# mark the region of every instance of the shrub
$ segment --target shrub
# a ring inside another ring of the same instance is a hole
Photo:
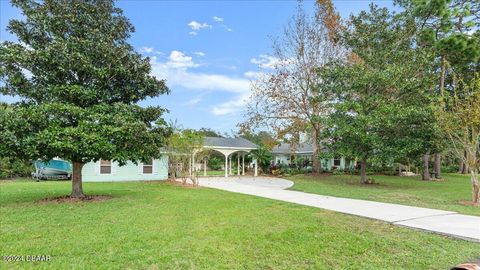
[[[208,167],[212,170],[217,170],[221,169],[221,167],[223,162],[223,160],[216,156],[212,156],[208,161]]]
[[[32,162],[24,161],[19,159],[13,158],[0,158],[0,179],[3,179],[17,177],[25,177],[30,176],[34,169],[31,163]]]
[[[441,168],[441,172],[444,173],[454,173],[459,172],[460,168],[459,170],[459,165],[450,165],[446,166],[442,166]]]

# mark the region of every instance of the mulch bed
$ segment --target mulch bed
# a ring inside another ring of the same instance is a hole
[[[40,203],[52,203],[50,202],[59,203],[63,203],[82,202],[90,202],[103,201],[108,200],[113,198],[112,196],[102,195],[97,195],[87,196],[83,198],[73,198],[67,195],[67,196],[54,197],[50,198],[45,198],[38,201]]]
[[[463,205],[471,206],[480,207],[480,203],[473,203],[473,201],[460,201],[459,203]]]

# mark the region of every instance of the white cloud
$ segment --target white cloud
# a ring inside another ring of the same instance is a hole
[[[225,115],[234,114],[246,107],[246,103],[250,95],[250,93],[245,93],[243,94],[242,94],[237,98],[212,107],[212,113],[217,116],[221,116]]]
[[[192,58],[179,50],[173,50],[166,61],[159,61],[155,56],[151,58],[152,70],[153,75],[161,79],[166,79],[167,84],[170,88],[181,87],[187,89],[199,91],[216,92],[225,92],[233,94],[233,98],[225,102],[211,106],[211,113],[217,116],[229,115],[237,113],[244,108],[246,102],[251,92],[250,82],[246,72],[245,76],[237,77],[220,74],[216,74],[200,72],[194,70],[201,65],[194,62]],[[186,102],[185,105],[193,106],[201,101],[201,97],[196,97]]]
[[[192,30],[200,30],[204,28],[212,28],[212,26],[206,23],[201,23],[196,21],[192,21],[187,25],[190,26]]]
[[[153,47],[149,47],[145,46],[143,47],[142,47],[138,50],[142,53],[151,54],[164,55],[164,53],[159,51],[156,51]]]
[[[197,98],[194,98],[186,102],[186,105],[191,106],[198,104],[202,99],[199,97],[195,97]]]
[[[197,67],[200,65],[195,63],[194,63],[191,56],[186,55],[182,52],[174,50],[173,52],[172,50],[169,56],[169,61],[166,63],[169,67],[174,68],[184,69],[193,67]]]
[[[278,58],[271,56],[263,54],[262,54],[258,57],[260,58],[253,58],[249,61],[252,63],[257,65],[261,68],[266,69],[274,69],[280,62],[280,60]]]
[[[202,57],[206,55],[204,52],[198,51],[199,52],[194,52],[195,55]]]
[[[213,20],[217,22],[222,22],[225,20],[222,18],[217,16],[213,16]]]
[[[198,33],[194,31],[190,31],[189,34],[195,36],[198,34]]]
[[[261,77],[266,74],[264,72],[248,71],[244,73],[244,76],[251,79],[257,79]]]
[[[170,54],[169,59],[165,62],[158,61],[156,57],[152,57],[151,60],[153,74],[159,78],[166,79],[169,86],[180,86],[188,89],[201,90],[215,90],[236,93],[244,93],[250,91],[250,83],[248,79],[241,77],[233,77],[220,74],[212,74],[192,71],[189,69],[199,67],[200,65],[194,62],[191,56],[185,55],[183,52],[174,50]]]
[[[139,49],[141,50],[139,51],[147,53],[151,53],[155,50],[154,49],[153,47],[143,47]]]

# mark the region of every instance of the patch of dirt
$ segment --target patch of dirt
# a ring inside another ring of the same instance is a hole
[[[48,198],[44,198],[37,202],[42,203],[48,203],[52,202],[57,203],[63,203],[82,202],[90,202],[103,201],[108,200],[113,198],[112,196],[102,195],[97,195],[87,196],[83,198],[73,198],[67,195],[67,196],[56,197]]]
[[[460,201],[459,203],[463,205],[478,207],[480,207],[480,203],[475,203],[472,201]]]
[[[192,184],[188,183],[183,184],[181,181],[166,181],[167,184],[175,186],[179,186],[185,188],[200,188],[200,186],[196,186]]]

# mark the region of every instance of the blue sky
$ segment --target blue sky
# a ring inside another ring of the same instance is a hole
[[[169,120],[175,120],[185,128],[193,128],[208,127],[221,132],[237,131],[236,124],[244,119],[244,100],[249,96],[251,73],[259,71],[270,63],[271,37],[280,35],[283,27],[295,12],[297,1],[154,1],[118,1],[117,6],[123,9],[125,14],[131,21],[136,29],[129,42],[143,55],[151,57],[154,75],[167,81],[172,94],[142,101],[141,105],[159,105],[171,111],[164,117]],[[19,10],[12,8],[8,1],[0,0],[0,41],[16,39],[4,30],[11,18],[22,18]],[[372,1],[333,1],[343,19],[366,8]],[[392,1],[374,1],[377,5],[393,8]],[[312,12],[314,5],[314,1],[305,1],[304,5],[306,10]],[[15,98],[0,95],[0,101],[13,102]]]

